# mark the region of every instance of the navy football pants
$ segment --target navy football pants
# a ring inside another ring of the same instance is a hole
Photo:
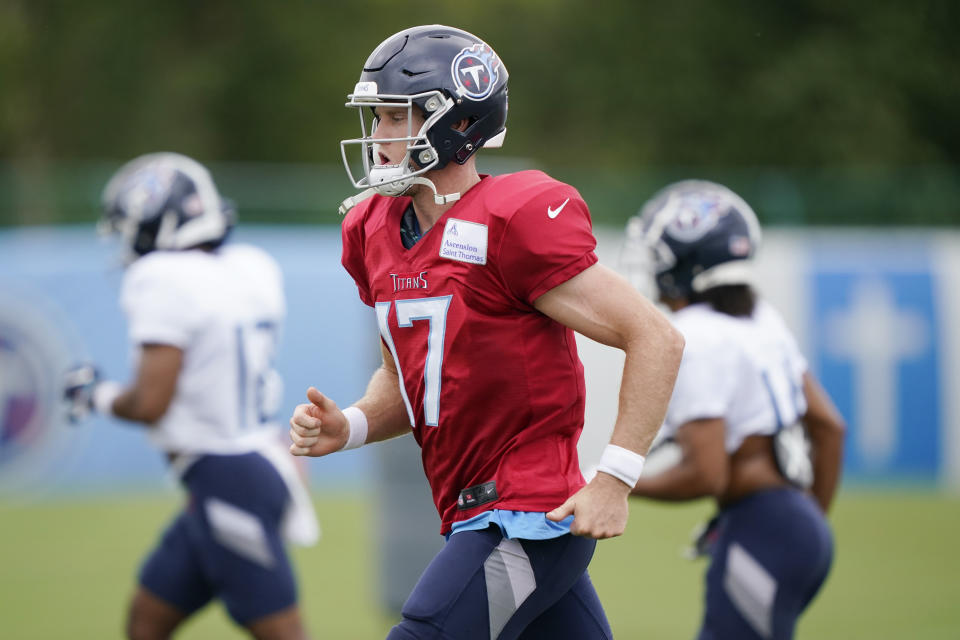
[[[231,617],[239,624],[244,625],[294,605],[297,597],[295,579],[281,539],[280,525],[289,494],[279,472],[258,452],[239,455],[205,455],[191,466],[182,480],[189,494],[189,503],[167,529],[158,545],[144,563],[140,573],[140,584],[150,592],[188,615],[203,607],[214,597],[220,597]]]
[[[831,565],[833,552],[832,537],[825,518],[812,497],[793,489],[778,489],[755,493],[727,508],[720,513],[719,533],[706,579],[706,609],[699,640],[735,640],[769,639],[784,640],[792,638],[797,620],[823,584]]]
[[[485,530],[460,532],[452,535],[424,572],[402,609],[403,620],[388,634],[388,640],[554,640],[558,638],[576,638],[580,640],[609,640],[612,635],[603,610],[586,570],[595,548],[596,540],[571,535],[545,540],[505,539],[497,526]]]

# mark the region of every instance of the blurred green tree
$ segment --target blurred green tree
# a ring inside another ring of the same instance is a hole
[[[339,163],[338,139],[356,135],[356,119],[341,106],[367,54],[386,36],[406,26],[435,21],[471,30],[493,44],[511,73],[511,110],[506,153],[557,172],[599,200],[598,217],[621,219],[666,177],[695,175],[729,180],[749,198],[776,198],[772,218],[788,222],[949,223],[956,219],[960,158],[960,121],[953,115],[960,100],[960,57],[955,41],[960,5],[952,1],[768,0],[645,2],[633,0],[491,0],[477,5],[359,0],[350,3],[169,0],[165,2],[6,0],[0,4],[0,222],[47,222],[89,217],[88,205],[66,206],[78,187],[85,204],[109,165],[150,150],[173,149],[210,163]],[[922,206],[907,198],[913,186],[924,196]]]

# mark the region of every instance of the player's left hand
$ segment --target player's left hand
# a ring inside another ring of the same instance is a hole
[[[593,479],[556,509],[546,514],[548,519],[557,522],[572,514],[575,518],[571,524],[571,534],[598,539],[615,537],[624,533],[628,517],[628,499],[630,488],[625,483],[605,473],[597,473]]]
[[[87,417],[93,411],[93,391],[100,379],[99,373],[96,367],[88,364],[74,366],[66,374],[64,380],[64,398],[67,404],[67,417],[70,422],[75,424]]]

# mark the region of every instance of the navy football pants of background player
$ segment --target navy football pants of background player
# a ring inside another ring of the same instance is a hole
[[[719,516],[717,541],[710,553],[712,560],[706,578],[706,612],[698,640],[753,639],[792,639],[797,619],[819,590],[829,571],[833,554],[832,538],[826,519],[813,499],[801,491],[790,489],[774,489],[757,492],[724,509]]]
[[[583,640],[609,640],[612,635],[602,607],[586,570],[596,546],[595,540],[569,534],[546,540],[506,539],[495,524],[484,530],[454,533],[427,568],[403,607],[403,619],[388,635],[387,640],[514,640],[554,640],[558,638],[575,638]]]
[[[241,626],[295,605],[297,596],[295,578],[285,551],[280,529],[289,491],[274,466],[258,452],[236,455],[204,455],[190,466],[182,480],[189,494],[189,503],[185,509],[168,527],[159,545],[146,560],[141,570],[140,584],[187,615],[193,613],[217,596],[222,600],[231,617]]]

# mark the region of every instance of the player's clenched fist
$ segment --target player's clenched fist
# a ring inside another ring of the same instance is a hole
[[[293,443],[289,449],[293,455],[319,457],[342,449],[347,443],[350,429],[347,418],[334,402],[311,386],[307,392],[308,403],[298,405],[290,421],[290,436]]]

